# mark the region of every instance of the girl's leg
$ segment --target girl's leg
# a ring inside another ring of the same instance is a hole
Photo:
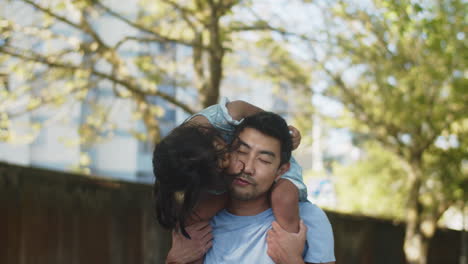
[[[293,183],[286,179],[281,179],[281,177],[273,187],[271,194],[271,205],[272,209],[277,221],[283,229],[289,232],[293,233],[297,233],[299,230],[299,223],[300,219],[299,214],[299,192],[297,188]]]

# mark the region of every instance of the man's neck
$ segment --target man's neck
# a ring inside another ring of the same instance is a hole
[[[229,200],[227,208],[226,208],[229,213],[240,216],[247,216],[256,215],[270,208],[271,207],[269,202],[268,197],[264,196],[265,197],[259,197],[259,198],[246,201],[241,200],[231,199]]]

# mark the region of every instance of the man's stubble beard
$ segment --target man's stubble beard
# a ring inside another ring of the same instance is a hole
[[[249,201],[254,199],[258,197],[259,195],[255,191],[248,193],[244,193],[238,192],[233,188],[231,188],[230,193],[231,198],[235,200],[244,201]]]
[[[247,201],[252,200],[259,197],[260,195],[258,192],[257,188],[257,184],[254,179],[250,176],[243,173],[240,177],[247,180],[251,183],[249,186],[245,186],[251,190],[247,192],[239,191],[232,185],[231,185],[229,189],[229,193],[232,199],[243,201]],[[245,189],[247,188],[243,188],[241,189]]]

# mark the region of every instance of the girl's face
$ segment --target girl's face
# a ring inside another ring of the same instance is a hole
[[[225,172],[229,166],[232,159],[231,153],[227,150],[228,146],[222,138],[216,137],[213,142],[213,145],[216,151],[222,153],[218,158],[217,162],[218,176],[213,179],[211,179],[211,183],[209,189],[213,191],[217,191],[222,192],[226,191],[228,186],[231,182],[233,177],[229,177]]]
[[[222,156],[218,158],[218,167],[220,171],[224,170],[224,169],[228,168],[228,167],[230,163],[230,152],[225,150]],[[223,151],[227,146],[227,144],[222,139],[217,137],[214,141],[213,143],[216,150],[219,151]]]

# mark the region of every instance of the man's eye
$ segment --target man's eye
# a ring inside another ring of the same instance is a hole
[[[237,150],[237,153],[243,155],[247,154],[247,152],[239,150]]]
[[[260,159],[261,162],[265,164],[271,164],[272,162],[266,160]]]

